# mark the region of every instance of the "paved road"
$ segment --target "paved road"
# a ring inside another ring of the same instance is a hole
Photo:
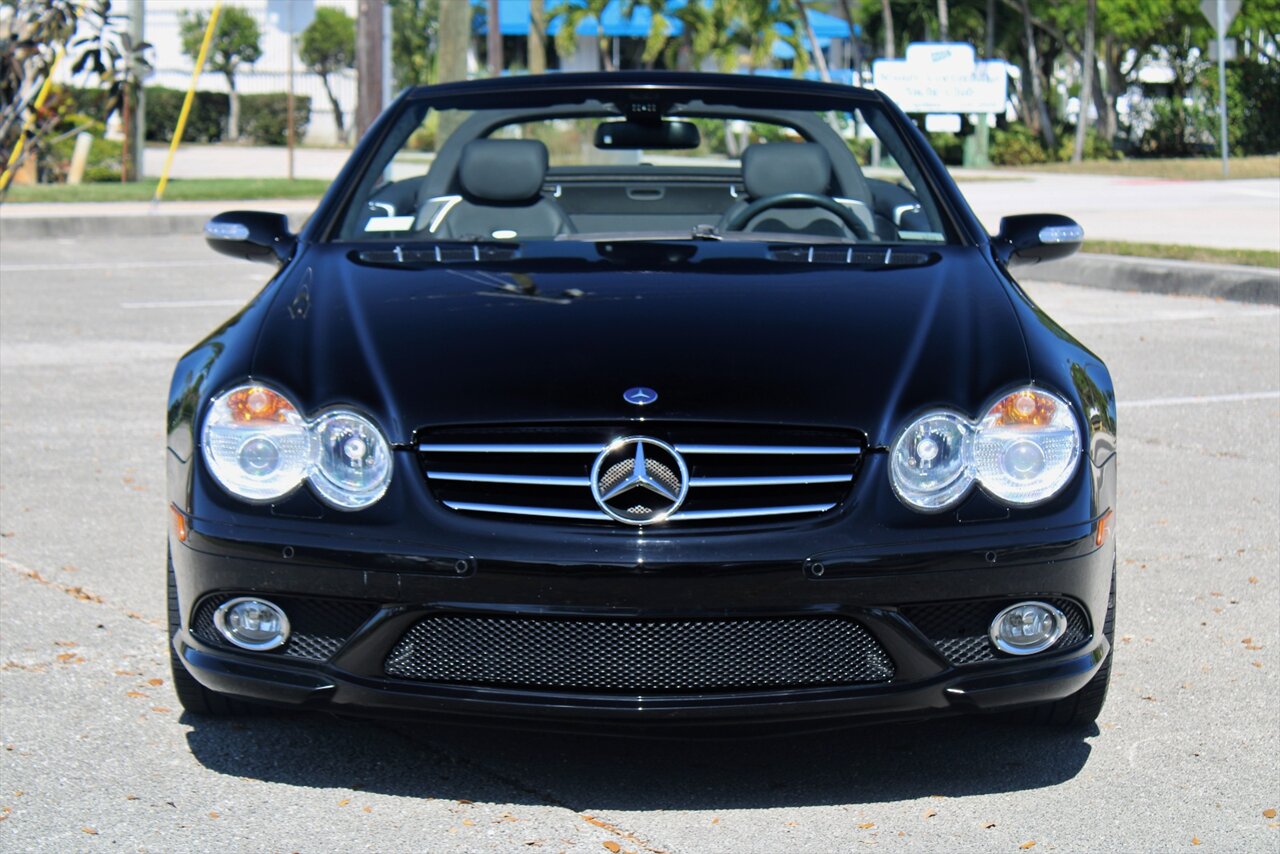
[[[1232,248],[1280,250],[1280,175],[1270,179],[1215,181],[1173,181],[1147,178],[1031,173],[1018,173],[1028,180],[1017,181],[962,182],[962,191],[988,230],[995,234],[1002,216],[1015,213],[1052,212],[1068,214],[1084,227],[1087,239],[1093,239]]]
[[[1280,712],[1280,310],[1233,304],[1036,284],[1034,297],[1113,365],[1122,404],[1118,656],[1112,694],[1097,730],[1072,734],[975,720],[892,726],[746,742],[645,742],[284,716],[222,723],[181,714],[171,691],[165,656],[163,446],[161,419],[173,359],[259,287],[268,268],[218,259],[192,238],[4,243],[0,265],[0,850],[452,850],[606,851],[958,850],[1091,852],[1168,850],[1275,851],[1280,845],[1280,821],[1262,813],[1280,807],[1275,752]]]

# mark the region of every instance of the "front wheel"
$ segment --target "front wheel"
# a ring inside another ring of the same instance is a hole
[[[180,703],[185,710],[194,714],[219,717],[235,716],[249,713],[250,709],[247,705],[231,697],[209,690],[202,685],[188,672],[178,656],[172,641],[179,630],[181,623],[175,573],[170,553],[167,563],[168,646],[172,680],[175,692]]]
[[[1096,721],[1104,705],[1109,685],[1112,662],[1114,657],[1114,622],[1116,598],[1116,571],[1113,565],[1109,602],[1104,623],[1103,633],[1111,648],[1105,660],[1093,678],[1079,691],[1060,700],[1028,709],[1028,721],[1035,724],[1070,727],[1086,725]]]

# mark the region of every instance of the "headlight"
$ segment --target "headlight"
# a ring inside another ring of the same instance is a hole
[[[967,448],[972,428],[967,421],[952,412],[940,411],[927,414],[913,422],[900,434],[891,451],[891,482],[900,499],[909,506],[928,511],[944,509],[958,501],[967,492],[973,481],[973,475],[967,463]]]
[[[391,472],[390,449],[377,428],[366,419],[354,413],[342,411],[325,414],[311,429],[317,441],[315,467],[311,481],[317,492],[335,506],[350,509],[358,509],[370,505],[382,497],[389,483]]]
[[[206,463],[219,484],[238,497],[260,502],[282,498],[309,479],[322,499],[338,509],[361,509],[374,503],[384,495],[391,477],[390,447],[376,427],[364,417],[349,411],[329,411],[312,422],[304,419],[292,402],[276,391],[262,385],[246,385],[231,389],[213,400],[204,421],[202,447]]]
[[[1048,499],[1062,488],[1074,472],[1081,448],[1081,438],[1075,419],[1066,403],[1046,392],[1028,388],[1005,396],[989,409],[976,430],[972,453],[975,476],[985,489],[1004,502],[1015,505],[1029,505]]]
[[[964,498],[973,483],[979,483],[992,495],[1010,505],[1025,506],[1046,500],[1062,489],[1074,472],[1081,448],[1080,432],[1068,405],[1056,396],[1039,389],[1025,388],[1001,397],[978,422],[970,422],[950,411],[928,412],[911,423],[898,435],[890,450],[890,480],[896,494],[909,508],[934,513],[955,506]]]

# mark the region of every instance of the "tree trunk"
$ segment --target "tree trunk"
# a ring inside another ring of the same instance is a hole
[[[487,63],[489,75],[493,77],[500,76],[503,68],[503,50],[502,37],[499,25],[499,15],[498,0],[488,0],[486,21],[487,27]]]
[[[945,42],[949,40],[949,7],[948,0],[937,0],[937,10],[939,26],[939,40]]]
[[[545,0],[530,0],[530,25],[527,44],[528,62],[528,69],[531,73],[538,74],[546,72],[546,29]]]
[[[1125,79],[1120,65],[1124,60],[1123,53],[1117,45],[1115,37],[1108,34],[1104,39],[1102,55],[1105,74],[1104,85],[1104,108],[1100,113],[1100,126],[1103,134],[1110,141],[1114,141],[1119,132],[1116,102],[1125,90]]]
[[[895,43],[892,8],[889,0],[882,0],[883,34],[883,52],[884,58],[889,59],[895,58]]]
[[[987,0],[986,5],[984,40],[984,58],[989,59],[994,58],[995,50],[996,26],[996,0]]]
[[[1035,109],[1041,124],[1040,130],[1041,136],[1050,154],[1056,150],[1056,137],[1053,129],[1045,99],[1038,53],[1032,26],[1028,0],[1021,0],[1021,4],[1027,53],[1028,67]]]
[[[467,63],[471,34],[471,3],[446,1],[439,4],[437,68],[438,82],[444,82],[465,80],[467,76]],[[462,120],[457,111],[449,110],[440,112],[435,135],[435,148],[438,152],[443,144]]]
[[[441,2],[439,6],[438,63],[438,82],[445,82],[465,80],[467,75],[467,54],[471,32],[471,9],[469,3],[453,2]]]
[[[854,4],[849,0],[840,0],[842,10],[850,31],[850,43],[852,51],[852,68],[856,76],[860,74],[862,66],[862,58],[860,42],[855,32],[855,21]]]
[[[795,0],[796,6],[801,18],[806,36],[810,43],[810,48],[821,77],[824,82],[832,82],[825,56],[815,34],[805,6],[804,0]]]
[[[237,141],[239,137],[239,127],[240,107],[238,94],[235,88],[234,73],[229,72],[225,74],[228,84],[228,94],[229,102],[227,136],[228,141]]]
[[[604,33],[602,25],[597,18],[597,44],[602,68],[606,71],[612,72],[617,70],[609,50],[609,46]]]
[[[347,141],[347,133],[342,108],[332,89],[329,74],[325,73],[320,75],[323,87],[330,103],[334,118],[339,143],[345,145]]]
[[[1072,162],[1077,163],[1082,162],[1089,117],[1089,107],[1092,95],[1095,59],[1096,0],[1088,0],[1087,4],[1082,78],[1078,100],[1079,108]]]

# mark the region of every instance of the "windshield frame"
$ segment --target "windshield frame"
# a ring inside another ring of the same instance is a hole
[[[733,75],[626,72],[609,74],[554,74],[446,84],[406,89],[370,129],[322,201],[307,232],[310,240],[348,245],[388,241],[339,236],[359,190],[368,191],[377,175],[394,157],[430,110],[517,110],[533,112],[540,108],[562,107],[567,114],[575,105],[590,101],[612,104],[660,102],[682,104],[692,101],[780,117],[772,120],[787,126],[786,113],[860,110],[907,178],[933,203],[946,239],[940,243],[886,240],[876,246],[981,245],[990,240],[918,128],[892,101],[874,91],[839,85]],[[415,235],[402,241],[405,245],[447,242]],[[759,232],[761,240],[770,240],[769,233]]]

